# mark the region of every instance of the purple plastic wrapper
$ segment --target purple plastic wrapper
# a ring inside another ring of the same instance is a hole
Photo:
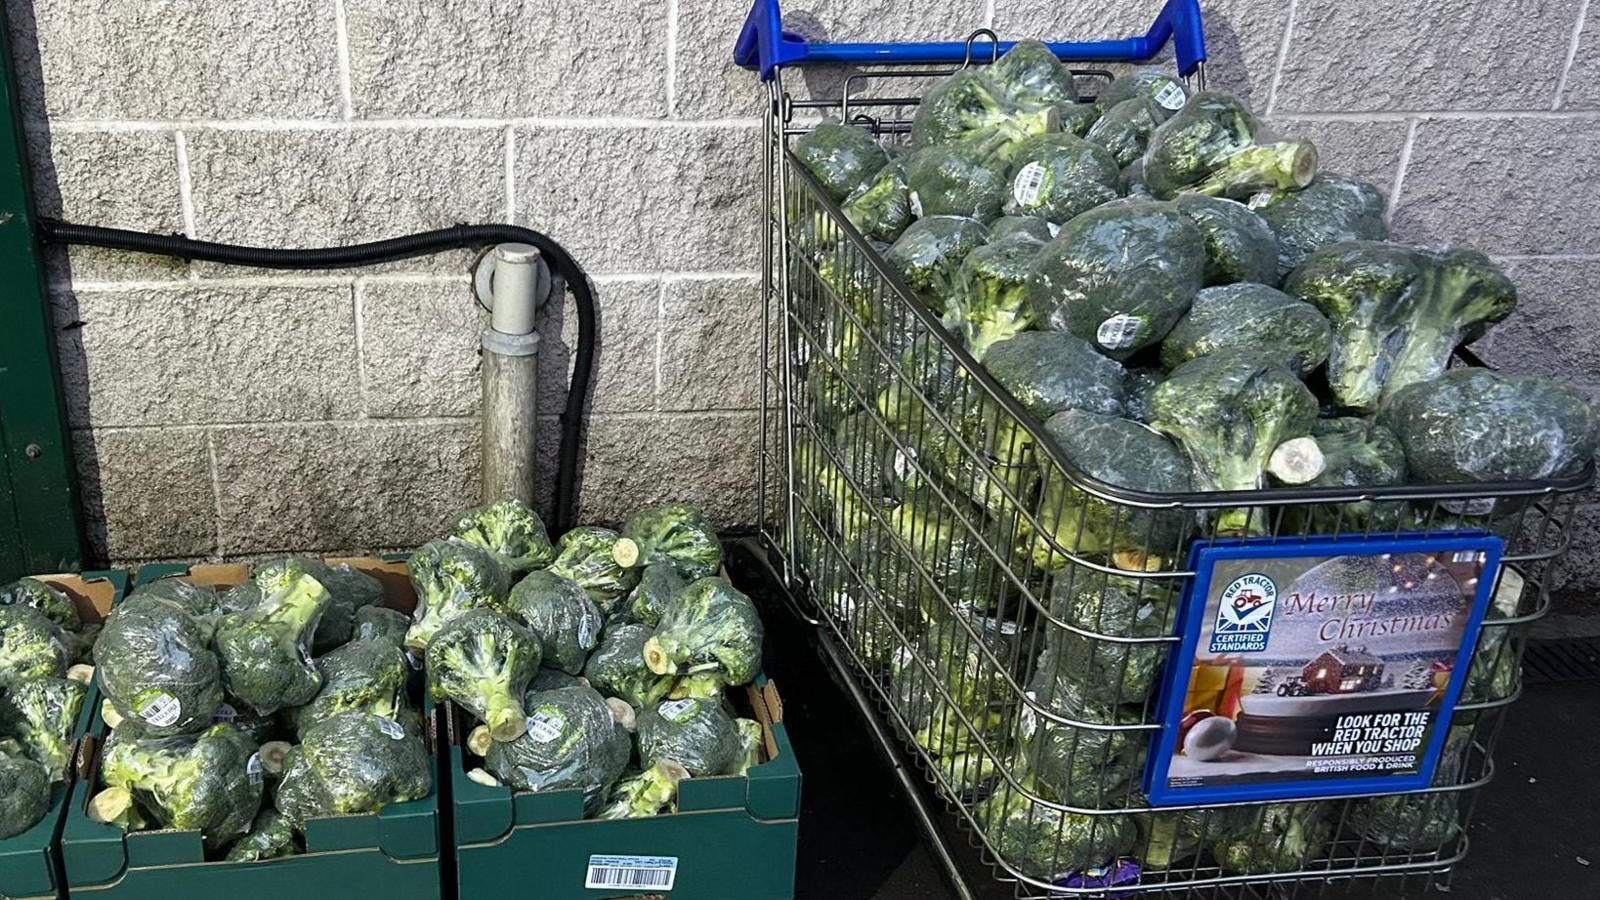
[[[1113,887],[1136,883],[1140,879],[1141,868],[1138,862],[1128,857],[1120,857],[1108,866],[1088,868],[1076,871],[1055,882],[1060,886],[1070,888],[1084,888]]]

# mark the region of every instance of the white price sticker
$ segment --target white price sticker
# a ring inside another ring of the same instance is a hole
[[[892,461],[891,468],[898,478],[904,480],[912,477],[913,471],[911,456],[903,450],[896,449]]]
[[[251,756],[247,763],[247,777],[252,785],[262,784],[263,779],[264,768],[258,751]]]
[[[180,721],[182,710],[181,702],[173,695],[163,692],[156,692],[135,700],[135,713],[149,724],[158,727],[169,727]]]
[[[235,721],[237,717],[237,711],[230,704],[224,703],[219,705],[213,716],[214,723],[230,723]]]
[[[678,857],[614,856],[592,855],[589,859],[584,888],[597,890],[644,889],[652,891],[670,891],[674,888]]]
[[[1053,222],[1047,222],[1047,225],[1050,231],[1052,238],[1058,236],[1061,229],[1061,226]]]
[[[699,710],[699,704],[697,700],[690,698],[662,702],[658,708],[658,713],[661,717],[677,724],[682,724],[694,716]]]
[[[377,726],[382,733],[394,740],[402,740],[405,736],[404,730],[400,723],[385,717],[379,717],[377,721]]]
[[[1141,321],[1138,317],[1126,314],[1118,314],[1103,321],[1097,329],[1096,338],[1100,346],[1113,350],[1125,349],[1133,345],[1140,328]]]
[[[1174,111],[1182,109],[1186,105],[1187,95],[1182,86],[1175,82],[1167,82],[1156,94],[1154,98],[1156,103],[1166,109]]]
[[[912,213],[915,218],[923,218],[923,205],[917,192],[913,191],[909,193],[909,203]]]
[[[1047,178],[1047,170],[1041,163],[1034,161],[1023,166],[1014,180],[1012,194],[1017,205],[1024,209],[1030,209],[1038,205],[1040,195],[1043,191]]]
[[[585,614],[580,620],[577,637],[579,646],[586,651],[594,649],[597,643],[601,624],[596,617]]]
[[[531,738],[540,743],[550,743],[557,739],[564,731],[566,723],[564,715],[557,710],[540,710],[526,720],[526,730]]]

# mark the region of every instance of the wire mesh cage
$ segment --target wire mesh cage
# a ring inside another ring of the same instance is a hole
[[[792,140],[826,118],[858,124],[892,144],[908,133],[918,87],[952,70],[882,64],[835,80],[827,97],[813,81],[805,98],[788,93],[781,69],[772,74],[765,136],[765,334],[760,478],[765,537],[884,717],[1000,879],[1014,883],[1018,898],[1162,892],[1185,897],[1272,897],[1335,893],[1408,879],[1432,887],[1466,854],[1474,792],[1493,775],[1492,752],[1505,707],[1518,696],[1525,625],[1546,612],[1551,568],[1565,551],[1577,497],[1592,481],[1592,467],[1576,477],[1542,482],[1164,494],[1118,489],[1072,466],[1056,439],[970,355],[792,153]],[[1141,791],[1147,751],[1160,726],[1156,704],[1160,671],[1174,645],[1179,602],[1191,577],[1186,552],[1194,541],[1244,533],[1285,543],[1322,535],[1356,543],[1405,533],[1483,530],[1506,540],[1503,568],[1432,787],[1419,792],[1313,801],[1150,808]],[[965,66],[992,62],[996,42],[991,34],[968,42]],[[1074,70],[1086,92],[1110,79],[1103,69]],[[1136,860],[1137,879],[1119,879],[1116,867]],[[1453,364],[1478,364],[1464,351]]]

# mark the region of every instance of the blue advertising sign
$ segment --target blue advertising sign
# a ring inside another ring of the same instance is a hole
[[[1189,556],[1192,578],[1178,622],[1180,644],[1167,666],[1158,707],[1163,728],[1150,756],[1144,787],[1153,806],[1294,799],[1422,789],[1430,786],[1500,569],[1503,540],[1480,532],[1373,539],[1333,538],[1298,541],[1239,539],[1198,542]]]

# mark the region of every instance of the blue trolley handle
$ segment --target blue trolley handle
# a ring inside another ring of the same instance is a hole
[[[734,61],[741,67],[758,70],[762,81],[771,80],[777,67],[786,65],[865,64],[884,63],[959,64],[967,60],[972,47],[966,42],[837,43],[812,43],[802,36],[782,30],[779,0],[756,0],[735,42]],[[1144,36],[1100,41],[1046,43],[1061,60],[1145,62],[1155,57],[1170,39],[1174,42],[1179,74],[1189,76],[1207,59],[1199,0],[1168,0],[1152,26]],[[996,52],[1003,53],[1016,42],[1000,42]]]

